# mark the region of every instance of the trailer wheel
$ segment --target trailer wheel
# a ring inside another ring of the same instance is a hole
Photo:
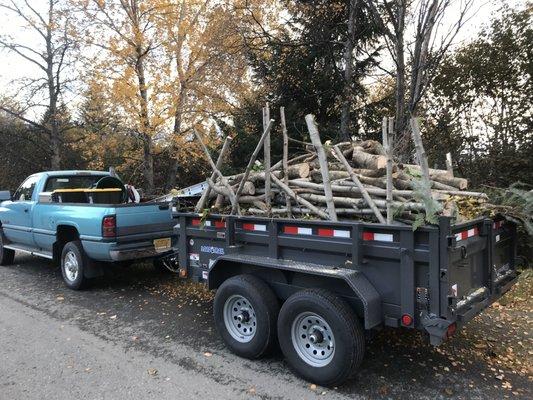
[[[80,241],[77,240],[66,243],[63,249],[61,257],[61,269],[64,282],[71,289],[76,290],[80,290],[87,286],[88,280],[85,276],[85,271],[88,267],[88,264],[92,262],[86,255]]]
[[[276,323],[279,311],[279,303],[274,293],[266,283],[255,276],[242,274],[228,279],[218,288],[214,302],[214,317],[216,326],[227,346],[236,354],[242,357],[253,359],[258,358],[268,353],[276,344]]]
[[[283,353],[287,362],[295,372],[306,380],[325,386],[332,386],[339,385],[354,375],[364,356],[365,343],[363,328],[351,308],[341,299],[328,291],[317,289],[311,289],[298,292],[289,297],[282,307],[278,319],[278,339]]]
[[[4,266],[13,264],[15,255],[15,251],[13,250],[4,248],[3,243],[2,231],[0,229],[0,265]]]

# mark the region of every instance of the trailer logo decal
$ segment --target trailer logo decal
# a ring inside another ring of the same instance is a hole
[[[224,248],[204,245],[205,246],[201,246],[200,251],[204,253],[208,253],[212,254],[223,255],[225,254]]]

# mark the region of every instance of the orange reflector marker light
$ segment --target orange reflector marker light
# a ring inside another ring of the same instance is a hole
[[[402,325],[407,326],[411,326],[413,322],[413,317],[408,314],[404,314],[401,318]]]

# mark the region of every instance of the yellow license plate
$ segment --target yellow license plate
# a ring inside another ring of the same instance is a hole
[[[154,245],[156,251],[160,252],[169,250],[171,247],[171,238],[159,238],[161,239],[156,239],[153,241]]]

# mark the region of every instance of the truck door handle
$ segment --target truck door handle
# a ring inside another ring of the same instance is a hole
[[[24,211],[25,212],[27,213],[29,210],[28,208],[25,208]]]

